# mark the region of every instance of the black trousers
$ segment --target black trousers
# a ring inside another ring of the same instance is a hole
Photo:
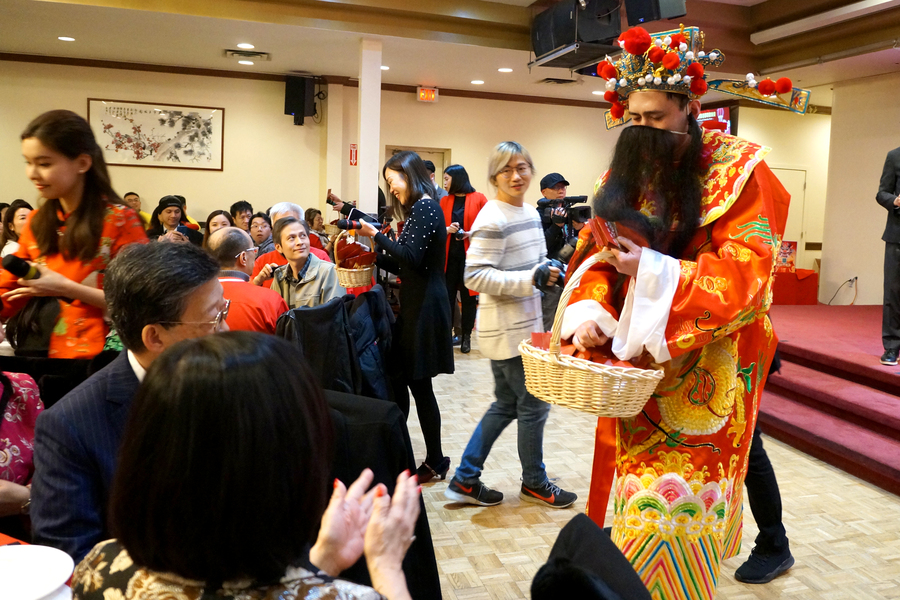
[[[606,533],[584,514],[578,514],[562,529],[552,549],[547,562],[534,578],[532,586],[532,598],[537,600],[565,598],[577,598],[586,599],[619,597],[625,600],[650,600],[651,596],[633,567]],[[601,581],[601,585],[590,585],[597,580]]]
[[[462,307],[461,312],[461,330],[463,335],[469,336],[474,328],[477,308],[477,297],[470,295],[469,291],[465,286],[464,279],[465,257],[458,257],[450,255],[445,275],[450,307],[456,307],[458,291]]]
[[[778,554],[788,549],[789,543],[782,520],[782,502],[776,477],[771,463],[764,448],[758,423],[754,431],[752,444],[749,452],[748,469],[745,481],[751,511],[760,531],[756,539],[756,551],[762,554]]]
[[[411,381],[403,381],[400,377],[392,381],[394,393],[394,400],[408,420],[410,405],[409,395],[410,391],[415,399],[417,412],[426,447],[426,455],[425,462],[432,467],[436,467],[443,458],[441,438],[441,413],[433,389],[431,378]]]
[[[900,244],[885,242],[884,272],[883,321],[882,331],[884,351],[900,351]]]

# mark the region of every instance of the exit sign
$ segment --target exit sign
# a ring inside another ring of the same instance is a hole
[[[422,102],[438,102],[438,88],[417,87],[417,99]]]

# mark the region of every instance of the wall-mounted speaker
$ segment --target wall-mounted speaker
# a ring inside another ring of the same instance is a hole
[[[288,76],[285,81],[285,107],[284,111],[286,115],[294,115],[294,125],[303,125],[304,117],[316,115],[315,102],[315,79],[310,77],[294,77]]]
[[[591,43],[609,43],[620,35],[619,0],[587,0],[583,5],[576,0],[563,0],[535,16],[532,25],[532,45],[535,56],[540,57],[559,48],[578,42]]]
[[[635,26],[654,21],[681,17],[687,14],[685,0],[624,0],[625,9],[629,26]]]

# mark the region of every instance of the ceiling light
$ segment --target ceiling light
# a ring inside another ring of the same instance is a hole
[[[71,42],[75,41],[75,38],[65,36],[62,36],[58,37],[58,40],[62,41]]]
[[[252,44],[246,43],[241,43],[237,44],[237,48],[251,50],[255,48],[256,47]]]
[[[509,73],[513,72],[513,69],[509,68],[500,68],[499,67],[498,72],[505,73]]]
[[[389,66],[383,65],[381,67],[382,72],[383,71],[387,71],[391,68]]]
[[[472,79],[471,84],[476,85],[480,85],[484,84],[484,81],[482,80],[473,80]]]
[[[246,65],[253,65],[254,63],[253,61],[245,60],[241,60],[240,59],[239,64]]]

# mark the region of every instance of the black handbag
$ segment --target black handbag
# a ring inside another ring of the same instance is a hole
[[[6,335],[15,352],[15,356],[41,357],[48,357],[50,338],[59,318],[60,310],[60,300],[55,297],[44,296],[31,298],[23,309],[8,320],[6,328]]]

